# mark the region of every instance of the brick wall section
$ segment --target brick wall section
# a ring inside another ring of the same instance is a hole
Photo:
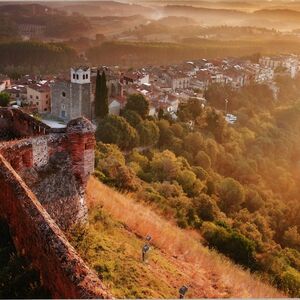
[[[35,268],[39,270],[40,272],[43,285],[49,290],[54,298],[111,298],[110,294],[97,277],[85,264],[67,240],[63,233],[52,219],[20,177],[2,155],[0,155],[0,215],[6,219],[10,226],[11,233],[18,251],[29,258]]]
[[[87,221],[88,213],[85,198],[85,189],[88,178],[94,169],[94,149],[95,145],[94,128],[92,124],[85,118],[78,118],[69,122],[67,128],[64,133],[52,133],[44,135],[33,136],[0,144],[0,152],[24,180],[50,215],[57,223],[61,229],[66,230],[76,223]],[[8,120],[14,124],[26,120],[31,120],[29,116],[18,110],[13,110],[13,119]],[[33,124],[36,120],[32,118],[33,120],[27,124]],[[15,121],[15,118],[22,118],[21,121]]]
[[[0,144],[0,152],[23,179],[37,197],[40,202],[51,216],[64,231],[70,228],[74,223],[87,221],[88,213],[85,198],[85,189],[88,178],[93,171],[94,167],[94,152],[95,140],[91,125],[86,119],[80,118],[72,121],[65,134],[50,134],[42,136],[31,137]]]
[[[82,185],[86,185],[89,176],[94,170],[94,150],[95,144],[94,129],[91,124],[88,120],[83,118],[79,118],[71,121],[68,124],[67,132],[69,143],[69,150],[71,158],[73,165],[73,171],[76,177]]]
[[[22,137],[27,136],[32,136],[43,135],[49,133],[51,130],[51,128],[45,124],[27,114],[23,113],[21,110],[17,109],[11,109],[11,110],[13,114],[13,122],[11,125],[12,130],[16,136]]]
[[[51,133],[63,133],[65,129],[54,129],[45,124],[19,109],[9,108],[0,108],[0,139],[2,132],[9,131],[13,133],[17,137],[39,136]]]

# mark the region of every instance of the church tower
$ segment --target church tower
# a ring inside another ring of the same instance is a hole
[[[71,77],[71,83],[82,84],[86,84],[91,82],[90,78],[91,74],[91,72],[90,68],[86,67],[81,67],[77,68],[71,68],[71,74],[70,79]]]
[[[92,102],[91,75],[91,71],[89,67],[82,66],[70,69],[70,81],[60,80],[54,83],[51,87],[51,97],[52,101],[51,106],[51,114],[66,121],[69,121],[76,118],[81,117],[92,118]]]

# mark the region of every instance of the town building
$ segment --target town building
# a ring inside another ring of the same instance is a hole
[[[6,89],[10,88],[11,86],[11,82],[9,77],[2,75],[0,75],[0,93],[4,91]]]
[[[50,87],[47,83],[41,84],[42,83],[38,83],[36,84],[32,84],[27,86],[27,105],[31,106],[36,107],[38,112],[40,113],[44,113],[52,111],[51,110],[51,102],[50,91]]]
[[[26,86],[22,85],[12,85],[11,87],[4,90],[5,93],[9,94],[11,101],[20,106],[26,101],[27,97],[27,90]]]
[[[168,83],[172,89],[174,91],[178,89],[185,89],[189,87],[190,83],[190,77],[186,75],[183,73],[172,73],[170,72],[165,74],[166,78]]]

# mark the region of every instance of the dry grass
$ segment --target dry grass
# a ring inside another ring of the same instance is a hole
[[[253,275],[232,263],[228,260],[202,246],[196,236],[197,236],[179,228],[175,225],[159,216],[147,207],[119,193],[99,182],[96,178],[92,177],[88,184],[87,194],[90,207],[94,207],[100,204],[108,212],[116,219],[123,223],[134,233],[143,237],[149,234],[153,237],[152,243],[164,252],[180,261],[190,263],[204,270],[209,285],[213,282],[217,285],[228,288],[230,297],[253,298],[265,298],[269,297],[274,298],[284,297],[285,296],[269,285],[265,284]]]

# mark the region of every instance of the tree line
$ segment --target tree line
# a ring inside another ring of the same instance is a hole
[[[36,74],[51,72],[64,71],[65,69],[78,62],[78,57],[74,49],[60,43],[44,43],[28,41],[26,42],[12,42],[0,44],[0,72],[5,73],[17,72],[25,74],[32,72]]]

